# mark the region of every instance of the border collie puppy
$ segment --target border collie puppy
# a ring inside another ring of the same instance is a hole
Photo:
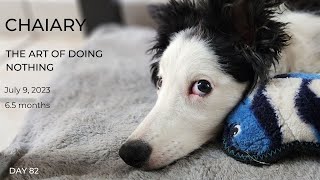
[[[320,17],[309,13],[295,12],[279,8],[280,2],[273,0],[199,0],[195,1],[189,0],[172,0],[167,4],[152,7],[154,20],[158,23],[157,35],[155,44],[151,49],[154,54],[154,60],[151,67],[152,79],[158,90],[158,100],[151,111],[120,149],[119,153],[122,159],[129,165],[149,170],[163,167],[195,150],[212,138],[216,137],[220,132],[225,118],[239,102],[258,82],[265,81],[273,75],[290,72],[306,72],[315,73],[320,72]]]

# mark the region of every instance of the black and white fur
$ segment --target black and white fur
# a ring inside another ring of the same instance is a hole
[[[271,0],[183,0],[179,1],[171,0],[168,4],[156,6],[152,8],[154,18],[158,25],[158,34],[154,45],[150,50],[155,53],[151,69],[153,82],[159,86],[157,102],[151,111],[120,149],[120,155],[127,164],[137,167],[142,167],[146,169],[154,169],[162,167],[188,154],[201,146],[220,132],[222,123],[226,116],[242,98],[249,91],[260,81],[267,81],[269,77],[278,74],[290,72],[320,72],[320,17],[310,13],[294,12],[281,8],[279,1]],[[210,83],[213,91],[203,96],[192,93],[195,83],[200,80],[205,80]]]

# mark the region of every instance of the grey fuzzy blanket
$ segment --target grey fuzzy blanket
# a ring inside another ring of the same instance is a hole
[[[65,60],[60,73],[52,83],[53,92],[49,95],[42,97],[41,101],[50,102],[52,108],[48,109],[30,111],[25,126],[8,149],[0,153],[0,173],[10,179],[35,179],[39,178],[62,179],[188,179],[192,180],[197,179],[315,179],[320,178],[320,160],[309,157],[290,158],[280,163],[271,166],[259,167],[250,166],[236,161],[224,154],[219,146],[212,143],[206,145],[195,153],[161,170],[146,172],[127,166],[118,156],[118,150],[121,145],[152,107],[156,99],[156,94],[149,77],[149,57],[144,54],[154,33],[152,30],[132,27],[128,28],[111,26],[100,28],[90,40],[87,49],[103,49],[104,58],[91,60]],[[39,175],[7,175],[8,167],[39,168]]]

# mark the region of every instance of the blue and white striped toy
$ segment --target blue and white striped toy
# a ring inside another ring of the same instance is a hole
[[[231,113],[226,123],[223,138],[224,149],[227,154],[240,161],[256,165],[270,164],[275,162],[287,155],[294,152],[299,151],[315,155],[320,155],[320,74],[302,74],[288,74],[276,76],[266,84],[260,86]]]

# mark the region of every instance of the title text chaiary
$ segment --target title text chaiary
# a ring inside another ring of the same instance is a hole
[[[86,19],[81,20],[75,19],[34,19],[36,20],[30,19],[17,19],[11,18],[6,21],[5,25],[7,30],[10,31],[82,31],[84,25],[86,21]]]

